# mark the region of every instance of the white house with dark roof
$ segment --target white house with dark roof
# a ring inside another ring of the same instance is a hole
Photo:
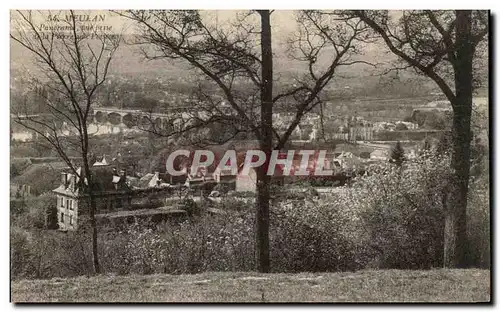
[[[163,190],[170,185],[162,184],[157,172],[151,175],[146,175],[140,179],[133,177],[127,176],[125,170],[118,171],[110,165],[103,164],[103,159],[96,165],[91,168],[93,183],[93,194],[96,200],[97,208],[96,214],[124,210],[134,210],[134,199],[143,199],[145,193],[155,193],[161,195]],[[85,176],[82,168],[78,168],[76,172],[63,172],[61,175],[61,185],[53,191],[57,199],[58,222],[60,230],[76,230],[78,227],[78,222],[82,215],[88,213],[88,196],[87,189],[89,184],[86,179],[81,180],[79,177]]]
[[[389,152],[388,150],[378,149],[370,153],[370,159],[376,160],[380,160],[385,161],[389,159]]]

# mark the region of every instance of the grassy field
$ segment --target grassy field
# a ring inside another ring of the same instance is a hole
[[[399,270],[347,272],[343,273],[262,274],[241,272],[233,273],[218,273],[212,272],[194,275],[104,276],[63,279],[13,281],[11,285],[11,300],[18,303],[23,302],[488,302],[490,298],[490,272],[486,270],[465,270],[397,271]]]

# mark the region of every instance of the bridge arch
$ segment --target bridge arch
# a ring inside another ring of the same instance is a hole
[[[95,118],[96,122],[102,124],[107,122],[108,121],[107,116],[107,114],[100,111],[97,111],[95,114]]]
[[[125,115],[124,115],[122,119],[124,124],[129,128],[131,128],[137,125],[137,118],[130,113],[129,113]]]
[[[115,112],[112,112],[108,114],[108,120],[111,124],[116,125],[120,124],[122,120],[122,116],[119,114]]]
[[[158,117],[154,119],[154,125],[156,129],[162,129],[163,127],[163,120],[159,117]]]
[[[149,129],[151,126],[151,118],[148,116],[142,115],[144,116],[140,117],[140,121],[139,122],[140,128],[145,129]]]

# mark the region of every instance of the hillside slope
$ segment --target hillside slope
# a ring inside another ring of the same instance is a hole
[[[490,298],[490,270],[440,270],[425,271],[401,271],[395,270],[334,273],[266,274],[235,272],[217,273],[213,272],[194,275],[107,276],[81,277],[68,279],[34,280],[12,281],[11,286],[11,300],[16,303],[25,302],[488,302]]]

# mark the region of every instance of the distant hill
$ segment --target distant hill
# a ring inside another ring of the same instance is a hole
[[[156,77],[160,76],[181,77],[186,77],[189,75],[188,66],[185,62],[164,59],[151,61],[146,60],[140,51],[137,46],[122,44],[118,49],[112,63],[110,74],[132,75],[136,77]],[[11,39],[10,42],[10,60],[11,70],[13,74],[23,73],[32,75],[38,71],[32,61],[33,59],[32,54],[18,43]],[[276,74],[292,75],[299,73],[305,73],[307,70],[306,64],[302,62],[288,59],[286,55],[287,45],[278,43],[283,40],[275,40],[274,49],[274,62]],[[374,72],[372,67],[360,64],[356,64],[351,66],[339,68],[339,74],[346,74],[353,77],[360,77]],[[356,56],[355,59],[360,59],[372,62],[380,62],[382,58],[387,58],[378,46],[373,45],[360,56]],[[318,64],[319,69],[322,65],[327,66],[327,62],[323,59],[319,59]]]

